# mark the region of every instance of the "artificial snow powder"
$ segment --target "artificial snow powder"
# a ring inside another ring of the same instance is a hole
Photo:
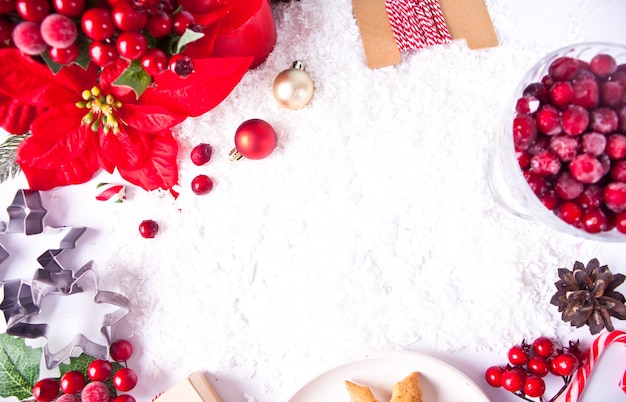
[[[104,222],[96,238],[106,240],[96,260],[105,280],[132,300],[128,321],[141,345],[137,363],[143,392],[156,394],[194,370],[204,370],[219,379],[218,392],[244,384],[247,390],[230,391],[235,401],[252,400],[267,402],[287,397],[295,386],[342,357],[374,350],[399,349],[431,351],[439,356],[464,350],[501,352],[514,343],[541,335],[566,339],[572,332],[549,303],[557,277],[555,269],[597,257],[615,272],[626,269],[601,254],[609,246],[561,234],[540,223],[514,218],[497,205],[486,184],[486,162],[495,138],[503,133],[503,118],[520,78],[535,61],[554,48],[588,39],[571,21],[590,11],[582,1],[559,21],[569,27],[564,38],[534,42],[511,38],[508,33],[524,22],[511,5],[487,1],[501,45],[494,49],[468,50],[462,40],[406,53],[400,65],[373,71],[367,68],[350,0],[303,1],[275,5],[278,42],[264,65],[248,73],[223,104],[203,116],[186,120],[175,131],[180,144],[180,195],[176,201],[168,194],[129,188],[127,202],[118,205],[84,201],[90,218]],[[263,118],[275,127],[279,146],[266,160],[229,162],[235,128],[249,118]],[[279,107],[271,94],[274,77],[300,59],[315,82],[316,92],[310,105],[296,112]],[[213,159],[202,168],[192,164],[188,154],[200,141],[213,145]],[[210,194],[198,197],[189,189],[192,178],[201,173],[211,176],[216,184]],[[136,228],[142,219],[154,219],[162,228],[155,239],[141,239]],[[52,191],[61,198],[70,188]]]

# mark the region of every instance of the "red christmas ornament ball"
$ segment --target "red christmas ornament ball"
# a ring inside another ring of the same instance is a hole
[[[236,149],[242,156],[248,159],[262,159],[270,155],[276,146],[277,140],[276,132],[270,124],[263,120],[259,119],[250,119],[241,124],[236,131],[234,140]]]

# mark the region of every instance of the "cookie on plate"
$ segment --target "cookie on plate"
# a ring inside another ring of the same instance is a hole
[[[379,402],[374,396],[371,391],[369,387],[365,386],[361,386],[347,380],[345,382],[348,392],[350,396],[350,402]]]
[[[419,376],[417,372],[412,372],[402,380],[393,385],[392,390],[392,396],[390,402],[422,402],[422,392],[419,381]]]

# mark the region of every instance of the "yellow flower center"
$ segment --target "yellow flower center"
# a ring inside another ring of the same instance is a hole
[[[76,103],[77,108],[88,109],[88,111],[81,120],[81,124],[86,125],[90,125],[92,131],[97,132],[101,126],[105,134],[111,131],[115,134],[119,133],[119,122],[113,113],[122,106],[121,102],[114,99],[113,95],[109,94],[104,96],[99,88],[95,86],[90,90],[84,90],[81,94],[83,100]]]

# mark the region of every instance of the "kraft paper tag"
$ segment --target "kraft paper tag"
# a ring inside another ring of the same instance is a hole
[[[385,4],[385,0],[352,0],[354,12],[356,18],[364,48],[367,63],[368,67],[375,69],[399,63],[402,59],[402,57],[394,37],[388,17]]]
[[[222,402],[216,391],[212,388],[204,373],[199,371],[192,374],[156,398],[154,402]]]
[[[385,0],[352,0],[353,7],[363,44],[368,67],[375,69],[401,63],[402,57],[395,40],[385,5]],[[464,39],[470,49],[478,49],[498,46],[498,40],[484,0],[439,0],[440,5],[446,24],[453,40]]]

